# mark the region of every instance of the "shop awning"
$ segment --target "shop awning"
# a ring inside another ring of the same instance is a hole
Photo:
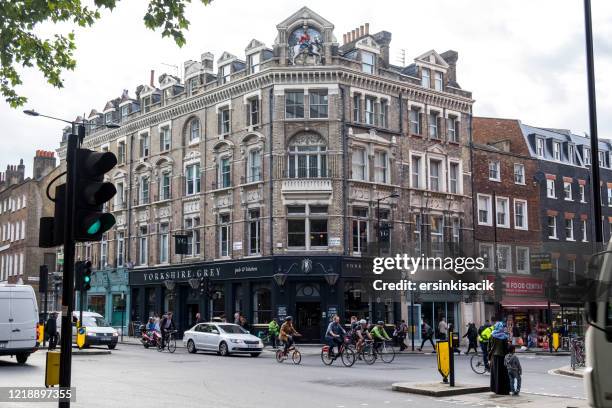
[[[501,303],[502,307],[508,309],[544,309],[548,308],[548,302],[545,300],[538,300],[514,298],[515,299],[503,299]],[[561,305],[554,303],[550,303],[551,308],[557,308]]]

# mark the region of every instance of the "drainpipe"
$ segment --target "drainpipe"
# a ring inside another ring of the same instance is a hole
[[[344,243],[343,248],[343,253],[346,257],[349,253],[350,237],[349,235],[348,200],[347,194],[348,190],[348,160],[349,156],[346,126],[346,119],[345,110],[346,106],[345,95],[345,91],[343,87],[340,87],[341,107],[341,117],[342,127],[341,126],[343,157],[342,175],[343,183],[342,181],[343,201],[343,217],[345,226],[343,239]]]
[[[127,233],[124,239],[124,250],[125,252],[123,265],[125,266],[126,262],[131,262],[131,237],[132,215],[132,190],[133,192],[132,182],[131,178],[133,173],[133,156],[134,134],[129,135],[129,148],[130,152],[129,161],[128,184],[127,201]]]
[[[273,131],[273,122],[274,100],[274,88],[273,85],[269,92],[269,138],[268,142],[269,146],[268,148],[269,152],[269,224],[270,246],[270,256],[272,256],[274,252],[274,242],[273,219],[273,207],[274,209],[273,200]]]

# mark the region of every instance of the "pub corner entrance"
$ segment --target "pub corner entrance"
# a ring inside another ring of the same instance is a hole
[[[322,317],[321,303],[318,301],[307,301],[303,302],[296,302],[296,329],[303,335],[299,340],[300,342],[311,343],[316,343],[320,342],[321,336],[321,323]]]

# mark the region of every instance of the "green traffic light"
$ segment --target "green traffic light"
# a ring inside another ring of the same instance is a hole
[[[91,235],[95,235],[99,231],[101,227],[101,223],[99,219],[98,219],[92,224],[91,224],[87,230],[87,233]]]
[[[90,276],[85,276],[84,279],[85,283],[89,283],[91,279]]]

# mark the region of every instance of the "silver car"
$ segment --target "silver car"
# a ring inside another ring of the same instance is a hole
[[[264,348],[261,339],[251,334],[238,325],[227,323],[209,322],[211,323],[200,323],[188,330],[184,332],[183,343],[190,353],[195,353],[198,351],[214,351],[223,356],[227,356],[231,354],[249,354],[253,357],[259,356]]]

